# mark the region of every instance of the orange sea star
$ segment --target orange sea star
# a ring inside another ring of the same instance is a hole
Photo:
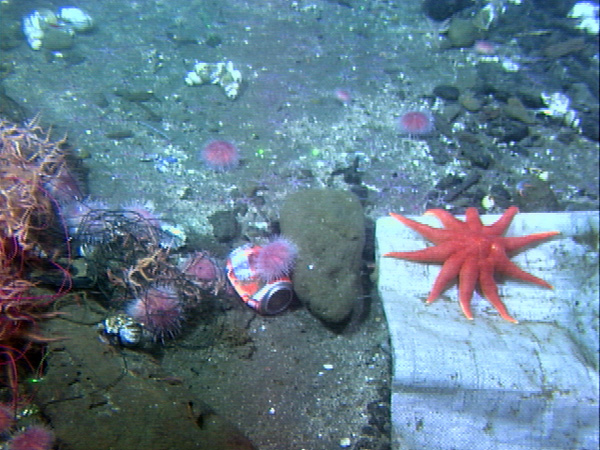
[[[432,303],[453,279],[458,276],[459,302],[465,316],[469,319],[473,319],[470,303],[475,288],[478,282],[483,294],[498,311],[505,320],[517,323],[508,313],[498,294],[498,290],[494,277],[495,272],[551,288],[549,283],[524,271],[509,260],[507,254],[520,249],[527,245],[560,234],[556,231],[546,232],[517,237],[502,237],[519,208],[513,206],[507,209],[503,215],[493,224],[488,226],[482,225],[477,208],[467,208],[465,221],[460,221],[445,210],[437,209],[428,210],[425,214],[433,214],[440,220],[444,228],[436,228],[417,222],[395,213],[389,214],[437,245],[420,250],[408,252],[389,252],[382,256],[425,262],[444,263],[441,270],[426,301]]]

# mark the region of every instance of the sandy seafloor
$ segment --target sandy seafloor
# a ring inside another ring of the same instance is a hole
[[[418,215],[430,207],[446,207],[460,213],[465,206],[480,206],[484,196],[499,192],[492,214],[517,201],[530,180],[541,175],[552,200],[534,204],[530,210],[598,209],[598,144],[575,127],[539,112],[527,127],[530,135],[518,143],[503,142],[490,130],[495,127],[483,108],[473,113],[431,94],[437,85],[453,85],[466,93],[470,88],[490,111],[502,110],[504,104],[495,96],[477,91],[482,73],[498,71],[498,88],[506,89],[499,62],[508,58],[520,66],[518,73],[532,92],[555,92],[584,84],[580,108],[590,113],[598,99],[592,81],[598,73],[597,38],[574,30],[571,35],[585,39],[584,48],[562,56],[542,56],[524,45],[524,36],[551,40],[554,32],[567,34],[568,26],[551,10],[509,26],[500,22],[483,36],[497,45],[493,55],[483,55],[470,48],[444,49],[441,25],[426,18],[417,1],[234,1],[73,1],[96,20],[93,31],[75,36],[74,48],[60,52],[32,51],[24,40],[1,53],[6,72],[3,84],[6,93],[31,115],[40,113],[43,125],[52,125],[57,136],[67,132],[70,145],[83,160],[90,197],[117,207],[129,203],[151,201],[160,217],[182,228],[194,243],[203,243],[220,257],[244,240],[269,236],[276,227],[279,207],[288,193],[315,186],[355,191],[363,202],[366,216],[373,220],[392,211]],[[329,331],[302,308],[274,318],[256,318],[243,325],[251,337],[252,350],[217,344],[191,354],[193,329],[168,344],[162,360],[164,369],[184,378],[196,393],[249,436],[260,450],[337,449],[346,437],[353,448],[386,448],[385,424],[375,423],[373,411],[384,411],[389,379],[389,353],[384,317],[375,297],[367,321],[339,335]],[[245,77],[239,97],[232,102],[218,86],[185,86],[184,77],[196,62],[232,61]],[[226,173],[207,170],[198,158],[201,148],[212,139],[231,140],[241,149],[241,165]],[[221,210],[236,210],[242,228],[240,240],[225,244],[214,244],[209,216]],[[400,134],[397,117],[409,110],[431,111],[436,118],[436,131],[422,138]],[[65,6],[61,1],[4,3],[2,23],[17,29],[21,17],[36,8]],[[477,171],[480,181],[449,200],[440,181],[454,175],[459,181]],[[486,152],[491,160],[479,166],[462,150],[466,145]],[[253,380],[244,375],[262,373],[266,364],[280,364],[275,383],[266,375]],[[146,101],[128,101],[121,93],[153,92]],[[344,89],[352,99],[345,103],[336,97],[335,89]],[[132,137],[111,139],[111,133],[125,133]],[[550,16],[548,23],[533,22]],[[537,8],[526,0],[524,8]]]

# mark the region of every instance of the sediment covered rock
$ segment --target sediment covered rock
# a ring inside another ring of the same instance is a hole
[[[340,324],[349,318],[354,307],[361,297],[360,271],[361,257],[364,241],[364,217],[362,207],[358,199],[351,193],[334,190],[321,190],[313,189],[292,194],[286,200],[281,212],[281,229],[283,234],[295,242],[299,250],[298,258],[293,275],[294,288],[299,298],[316,317],[328,323]]]

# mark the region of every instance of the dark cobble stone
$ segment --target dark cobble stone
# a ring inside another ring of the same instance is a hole
[[[448,174],[438,182],[435,186],[435,190],[446,190],[460,185],[462,181],[462,177],[455,174]]]
[[[529,157],[530,153],[528,149],[527,149],[521,145],[515,145],[510,147],[510,152],[515,155],[525,157]]]
[[[391,396],[391,389],[387,386],[380,386],[377,390],[377,392],[384,402],[385,401],[389,401],[389,400]]]
[[[209,221],[213,228],[213,236],[220,242],[227,242],[231,241],[237,237],[239,233],[239,225],[233,212],[229,211],[218,211],[209,217]]]
[[[471,165],[478,168],[487,169],[492,165],[493,159],[490,153],[486,150],[478,146],[468,144],[461,147],[461,153],[463,157],[470,161]]]
[[[518,142],[526,138],[529,134],[529,127],[525,124],[516,121],[512,121],[506,123],[504,130],[504,135],[499,139],[503,142]]]
[[[215,48],[222,44],[222,38],[218,35],[214,34],[210,34],[205,41],[206,45],[212,48]]]
[[[353,448],[355,450],[371,450],[375,448],[375,444],[374,444],[373,440],[363,437],[362,437],[358,439]]]
[[[452,153],[445,144],[436,141],[432,141],[429,152],[432,158],[434,163],[438,165],[446,165],[451,162],[452,158],[453,158]]]
[[[459,97],[460,93],[459,89],[457,87],[449,85],[438,85],[433,90],[433,94],[438,97],[448,101],[457,101]]]
[[[532,90],[527,91],[523,88],[519,93],[518,97],[521,101],[525,107],[532,109],[540,109],[546,106],[541,97],[540,92]]]
[[[425,0],[423,3],[423,10],[427,16],[436,21],[442,21],[447,19],[461,10],[470,6],[474,3],[472,0]]]
[[[505,143],[521,141],[529,135],[529,128],[527,124],[512,119],[504,118],[500,118],[489,122],[490,126],[487,132],[487,134],[496,138],[501,142]]]
[[[496,205],[504,209],[509,207],[513,202],[512,197],[510,193],[504,186],[500,185],[494,185],[490,188],[489,195],[493,197]]]
[[[367,411],[372,415],[377,415],[381,414],[385,416],[389,415],[389,405],[388,403],[383,401],[375,400],[376,401],[369,402],[367,405]]]
[[[467,190],[478,183],[482,175],[477,171],[472,171],[463,178],[461,178],[461,182],[457,185],[448,190],[442,198],[444,202],[448,203],[453,201],[460,197],[465,195]],[[483,197],[484,193],[480,195]]]
[[[580,119],[580,123],[583,135],[589,139],[594,141],[598,141],[600,137],[599,124],[599,120],[598,113],[596,112],[594,113],[589,113],[581,114]]]
[[[361,434],[364,436],[368,436],[372,437],[377,436],[380,434],[378,430],[372,426],[370,425],[366,425],[368,426],[363,426],[361,429]]]
[[[536,177],[527,180],[527,181],[520,193],[515,199],[516,207],[517,205],[522,212],[538,212],[557,211],[561,210],[559,202],[550,185],[550,184]]]
[[[390,429],[390,409],[388,404],[382,402],[376,401],[368,404],[367,406],[367,410],[369,413],[369,424],[377,428],[377,430],[383,434],[389,433]]]

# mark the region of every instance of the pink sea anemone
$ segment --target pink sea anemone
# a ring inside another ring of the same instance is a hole
[[[422,135],[426,135],[432,132],[434,128],[434,119],[432,115],[429,111],[408,111],[401,115],[398,123],[400,131],[404,134],[408,134],[409,136]]]

